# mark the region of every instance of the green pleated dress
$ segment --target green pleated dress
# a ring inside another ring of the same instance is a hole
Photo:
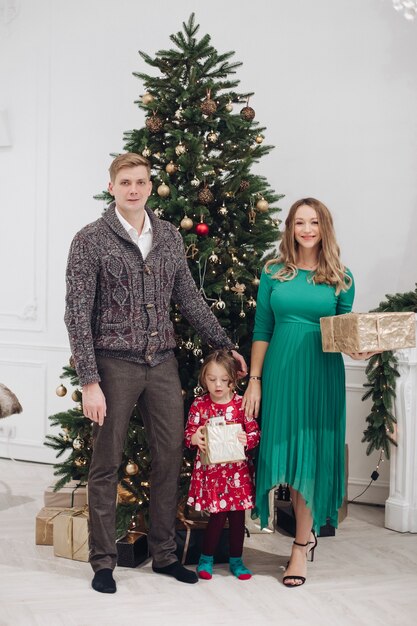
[[[338,511],[344,496],[345,409],[345,374],[342,356],[338,353],[322,353],[319,318],[350,312],[355,292],[352,277],[352,287],[336,296],[334,286],[322,284],[314,285],[311,271],[300,270],[293,280],[281,282],[271,277],[281,266],[271,266],[272,274],[262,273],[258,294],[255,326],[253,340],[269,341],[262,372],[261,437],[256,475],[256,514],[260,517],[261,527],[267,526],[269,514],[269,490],[281,483],[287,483],[301,493],[312,513],[313,526],[316,531],[328,521],[337,528]]]

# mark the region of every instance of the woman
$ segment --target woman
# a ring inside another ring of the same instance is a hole
[[[262,434],[256,476],[256,509],[263,527],[267,524],[269,513],[268,491],[279,483],[289,483],[296,521],[296,534],[283,583],[289,587],[299,586],[306,581],[307,556],[313,557],[317,541],[315,534],[328,519],[337,528],[337,516],[344,494],[345,396],[345,376],[342,356],[338,353],[322,353],[319,318],[350,312],[354,297],[354,283],[352,275],[341,262],[330,212],[321,202],[313,198],[305,198],[294,203],[286,220],[278,258],[268,262],[262,274],[258,294],[249,383],[244,399],[245,413],[257,417],[260,405],[262,376]],[[349,355],[356,359],[370,358],[371,353],[357,353]]]

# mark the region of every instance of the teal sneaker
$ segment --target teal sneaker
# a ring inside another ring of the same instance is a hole
[[[231,572],[235,576],[240,580],[246,580],[252,578],[252,572],[246,568],[242,561],[241,557],[230,557],[229,562],[229,567]]]
[[[197,568],[197,572],[198,576],[202,579],[209,580],[212,578],[213,566],[213,556],[209,556],[201,554]]]

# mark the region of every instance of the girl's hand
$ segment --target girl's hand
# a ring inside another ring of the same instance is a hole
[[[191,440],[191,444],[196,446],[200,449],[199,450],[205,453],[206,451],[206,444],[204,432],[204,426],[200,426],[194,434],[192,435]]]
[[[237,436],[238,441],[245,446],[247,446],[247,436],[246,432],[242,431],[243,432],[239,432]]]
[[[245,393],[242,400],[242,408],[245,412],[245,416],[249,418],[257,418],[259,413],[261,397],[261,380],[250,379]]]
[[[357,352],[347,353],[352,359],[357,360],[367,360],[373,356],[377,354],[381,354],[383,352],[381,351],[372,351],[370,352]]]

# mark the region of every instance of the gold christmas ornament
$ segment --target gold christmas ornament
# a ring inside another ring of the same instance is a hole
[[[225,109],[228,113],[229,112],[233,111],[233,105],[231,101],[230,101],[225,105]]]
[[[255,112],[253,108],[251,107],[247,106],[243,108],[242,108],[240,112],[241,117],[246,121],[251,121],[253,120],[255,116]]]
[[[80,437],[76,437],[78,438],[74,439],[73,444],[72,444],[74,449],[76,450],[80,450],[84,448],[84,441]]]
[[[145,123],[146,127],[150,130],[151,133],[157,133],[161,131],[163,129],[164,121],[162,118],[154,113],[152,116],[147,118]]]
[[[170,190],[169,186],[164,183],[162,183],[162,184],[158,186],[157,191],[158,195],[161,197],[165,198],[169,196],[170,194]]]
[[[175,151],[178,156],[182,155],[183,154],[186,152],[186,148],[184,144],[180,142],[175,148]]]
[[[181,228],[182,228],[185,230],[190,230],[193,226],[193,220],[190,218],[186,216],[181,220],[180,224]]]
[[[74,464],[78,467],[83,467],[87,466],[88,461],[87,460],[85,457],[77,457],[76,459],[75,457]]]
[[[165,169],[168,174],[173,174],[178,170],[178,166],[172,161],[171,161],[166,165]]]
[[[207,136],[207,140],[212,143],[216,143],[218,139],[219,136],[218,133],[214,132],[210,132]]]
[[[219,258],[217,254],[213,251],[209,257],[209,261],[215,264],[219,262]]]
[[[250,297],[247,303],[247,304],[249,308],[256,308],[256,300],[252,297]]]
[[[240,283],[236,282],[234,287],[233,287],[230,289],[238,295],[243,295],[245,291],[246,287],[243,283]]]
[[[228,211],[227,207],[225,206],[224,201],[222,205],[218,210],[218,213],[223,216],[227,215]]]
[[[257,135],[255,138],[255,142],[258,144],[262,144],[263,140],[264,142],[264,137],[261,135]]]
[[[248,212],[248,218],[249,224],[255,224],[256,218],[256,213],[254,209],[252,207]]]
[[[74,390],[71,396],[72,400],[75,402],[80,402],[82,396],[80,391],[78,390]]]
[[[150,157],[151,155],[152,154],[150,149],[146,146],[142,152],[142,156],[144,156],[146,158]]]
[[[257,277],[255,277],[252,281],[252,285],[257,286],[259,286],[260,282],[260,279]]]
[[[269,208],[269,204],[263,197],[259,199],[256,204],[256,208],[262,213],[267,212]]]
[[[138,466],[134,461],[130,460],[129,461],[126,465],[124,470],[127,475],[130,476],[136,475],[139,471],[139,467]]]
[[[64,397],[67,393],[67,389],[64,385],[60,384],[56,389],[56,395],[60,397]]]
[[[120,483],[119,483],[117,487],[117,497],[118,503],[127,504],[132,504],[136,502],[136,498],[134,494],[128,489]]]
[[[151,94],[147,92],[142,97],[142,102],[144,105],[148,105],[149,103],[153,102],[154,98],[155,97]]]

